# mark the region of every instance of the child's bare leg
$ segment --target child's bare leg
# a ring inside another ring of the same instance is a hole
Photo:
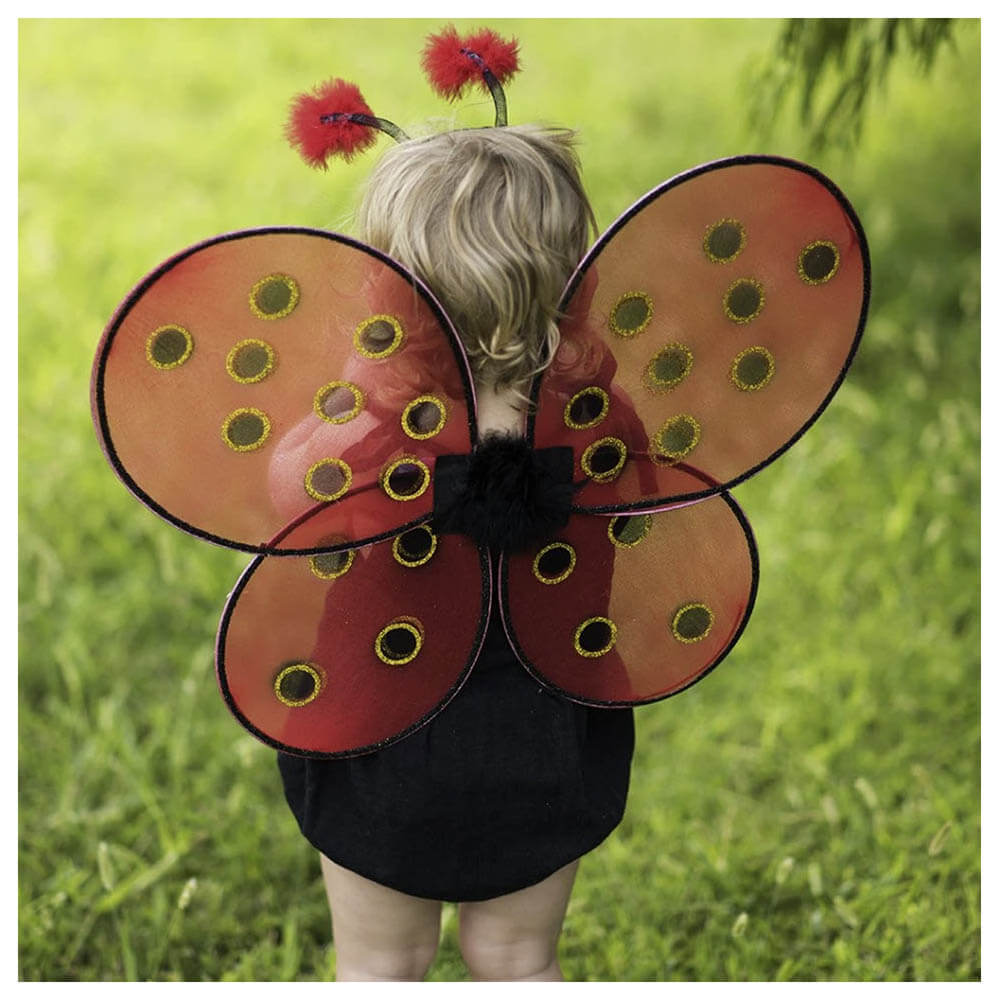
[[[491,900],[461,904],[459,910],[459,932],[461,952],[471,974],[479,981],[559,981],[563,979],[557,956],[557,947],[578,864],[573,862],[536,885]]]
[[[335,864],[321,854],[323,874],[331,912],[336,953],[336,981],[421,981],[435,956],[439,942],[441,903],[410,896],[378,884]]]

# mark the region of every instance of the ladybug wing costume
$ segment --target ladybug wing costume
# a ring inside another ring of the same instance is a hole
[[[528,682],[570,703],[618,708],[667,698],[703,677],[733,648],[751,613],[757,586],[757,554],[748,523],[727,490],[784,453],[828,405],[856,351],[869,304],[869,263],[864,233],[844,195],[815,169],[776,157],[746,156],[705,164],[653,189],[624,214],[581,261],[560,303],[560,345],[547,369],[533,380],[526,438],[479,440],[471,368],[447,313],[417,277],[379,251],[338,234],[291,226],[238,232],[206,241],[168,260],[143,280],[116,311],[98,349],[92,384],[95,423],[108,460],[133,493],[162,517],[202,538],[256,554],[226,604],[218,635],[217,664],[221,692],[239,721],[266,743],[303,758],[366,758],[418,732],[458,696],[481,656],[515,655]],[[405,141],[399,126],[374,115],[354,86],[337,79],[296,100],[287,132],[308,163],[324,167],[328,155],[350,156],[373,143],[377,129]],[[502,84],[517,67],[516,47],[487,32],[465,40],[447,31],[429,42],[424,61],[435,87],[451,99],[477,80],[495,96],[498,127],[507,123]],[[461,897],[436,885],[404,884],[374,868],[371,877],[435,898],[483,898],[509,882]],[[621,817],[605,811],[603,833],[564,852],[563,863],[599,841]]]

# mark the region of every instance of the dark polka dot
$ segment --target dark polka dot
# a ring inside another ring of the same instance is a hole
[[[364,396],[360,389],[351,382],[334,382],[323,387],[318,391],[314,401],[314,408],[320,417],[332,423],[345,423],[353,419],[361,410],[364,404]]]
[[[679,344],[671,344],[662,349],[651,359],[646,369],[646,387],[654,391],[664,391],[674,387],[686,378],[693,366],[693,354],[686,346]]]
[[[286,275],[275,274],[267,276],[256,283],[251,291],[250,303],[252,311],[260,318],[267,319],[281,318],[291,313],[297,304],[299,295],[298,285],[292,278]]]
[[[412,567],[426,563],[435,550],[437,541],[435,536],[428,526],[420,526],[406,532],[395,539],[393,545],[394,554],[398,561],[407,566]]]
[[[734,361],[731,372],[731,379],[738,388],[745,391],[753,391],[761,388],[769,382],[774,372],[774,358],[764,347],[753,347],[741,352]]]
[[[727,316],[736,323],[747,323],[754,319],[760,312],[763,307],[764,301],[763,289],[760,283],[753,279],[742,279],[733,283],[727,291],[724,300],[724,308]]]
[[[354,557],[354,551],[338,551],[340,552],[322,553],[310,556],[310,568],[315,575],[323,579],[333,579],[345,574],[352,565]]]
[[[418,399],[408,405],[404,413],[404,428],[409,436],[419,439],[425,439],[438,433],[444,425],[444,411],[440,403],[433,399]]]
[[[227,369],[233,378],[242,383],[254,383],[262,380],[273,370],[274,360],[274,352],[267,343],[257,340],[248,340],[236,345],[227,357]]]
[[[395,499],[412,499],[422,494],[426,489],[429,483],[429,473],[425,465],[414,461],[399,461],[391,467],[384,479],[384,486],[388,494]]]
[[[595,652],[604,648],[609,644],[611,637],[610,625],[603,621],[598,621],[587,624],[580,633],[580,645],[588,652]]]
[[[683,642],[694,642],[703,639],[709,632],[714,621],[714,617],[710,609],[704,604],[692,604],[679,609],[674,618],[672,627],[676,638]]]
[[[304,483],[306,491],[312,498],[321,502],[330,502],[342,496],[348,489],[351,483],[352,475],[350,467],[341,459],[324,459],[314,464],[307,472]]]
[[[801,278],[809,284],[819,284],[824,283],[834,276],[839,266],[839,253],[835,245],[828,241],[817,241],[804,248],[799,257],[798,264],[798,271]]]
[[[585,474],[598,481],[604,481],[616,478],[624,466],[627,456],[627,450],[624,442],[616,438],[604,438],[592,443],[581,456],[581,466]]]
[[[223,438],[233,448],[238,451],[252,450],[263,444],[269,434],[270,424],[265,414],[260,411],[252,409],[237,410],[227,418],[223,428]]]
[[[676,459],[683,457],[691,451],[699,441],[700,435],[700,426],[694,418],[685,414],[681,414],[672,418],[666,422],[656,434],[653,442],[655,450],[667,458]]]
[[[597,657],[609,651],[615,643],[617,632],[616,627],[609,619],[602,617],[594,617],[582,623],[576,631],[575,637],[575,647],[580,655],[590,657]]]
[[[417,637],[408,628],[398,627],[388,631],[382,638],[382,650],[388,659],[400,659],[410,655],[415,651],[417,644]]]
[[[326,494],[335,494],[343,488],[346,478],[342,469],[338,465],[324,464],[313,471],[311,479],[312,484],[317,491]]]
[[[319,695],[322,685],[322,677],[318,668],[308,663],[292,663],[281,669],[274,681],[274,691],[279,701],[290,707],[301,707],[313,701]]]
[[[151,334],[147,342],[147,357],[151,364],[158,368],[167,369],[177,367],[188,359],[193,349],[193,340],[189,332],[181,327],[173,326],[166,326],[155,331]]]
[[[421,649],[423,641],[422,628],[410,621],[396,621],[389,624],[380,632],[376,640],[376,653],[381,660],[390,665],[401,665],[414,659]]]
[[[590,465],[595,475],[604,475],[615,469],[621,463],[621,451],[613,445],[601,445],[591,456]]]
[[[630,292],[622,296],[612,309],[609,322],[612,330],[620,336],[633,336],[641,332],[648,324],[652,315],[652,299],[644,293],[638,292]]]
[[[385,350],[391,345],[395,335],[393,327],[387,321],[379,320],[367,326],[362,337],[365,348],[377,354]]]
[[[704,241],[704,250],[711,261],[718,263],[725,263],[735,258],[745,245],[746,235],[743,227],[736,219],[725,219],[710,227]]]
[[[299,702],[310,700],[315,694],[317,685],[316,680],[312,673],[303,669],[293,669],[284,673],[279,683],[282,696],[286,701]]]
[[[393,316],[375,316],[364,321],[357,329],[355,335],[355,346],[362,355],[369,358],[378,359],[387,356],[397,349],[402,341],[403,333],[401,325]]]
[[[567,406],[565,421],[572,429],[583,429],[594,426],[602,420],[607,414],[609,405],[609,398],[606,392],[598,387],[588,387],[574,395]]]
[[[609,527],[610,534],[613,542],[623,547],[631,547],[636,545],[646,537],[651,529],[652,521],[651,515],[620,516],[613,518]]]
[[[568,544],[561,542],[555,542],[544,547],[535,558],[533,567],[536,575],[542,582],[549,584],[559,583],[566,579],[575,567],[576,557],[575,550]]]

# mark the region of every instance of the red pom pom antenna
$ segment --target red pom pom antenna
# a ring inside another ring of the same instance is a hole
[[[356,154],[369,148],[376,142],[378,126],[370,108],[363,98],[357,86],[341,79],[333,79],[317,86],[309,93],[300,94],[293,99],[284,131],[289,142],[309,165],[327,170],[327,159],[334,154],[348,161]],[[350,115],[361,115],[371,120],[371,124],[363,124],[351,119]]]
[[[483,29],[462,39],[451,25],[438,34],[429,36],[422,57],[422,65],[434,89],[447,99],[453,100],[460,96],[469,83],[477,81],[487,90],[494,91],[488,76],[492,75],[499,84],[505,82],[519,70],[517,40],[504,41],[495,31]]]

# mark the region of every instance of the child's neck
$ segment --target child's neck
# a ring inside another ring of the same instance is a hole
[[[496,433],[523,436],[525,413],[517,407],[520,400],[514,387],[497,388],[493,385],[476,385],[477,403],[477,420],[480,437],[484,438],[491,433]]]

